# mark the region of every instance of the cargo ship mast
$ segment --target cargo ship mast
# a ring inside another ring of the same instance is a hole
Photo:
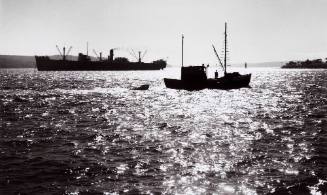
[[[132,57],[133,56],[138,62],[138,63],[142,63],[142,61],[147,52],[147,50],[143,51],[145,52],[139,51],[138,52],[138,57],[137,57],[135,52],[132,48],[131,50],[128,50],[128,51]]]
[[[70,46],[66,54],[66,47],[63,47],[63,52],[62,54],[57,44],[56,47],[59,53],[62,58],[63,62],[64,61],[66,60],[66,56],[68,56],[72,48],[72,46]]]

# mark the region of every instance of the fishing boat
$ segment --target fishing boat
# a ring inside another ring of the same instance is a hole
[[[164,78],[164,82],[167,88],[176,89],[195,90],[199,90],[207,88],[210,89],[222,89],[226,90],[231,89],[236,89],[244,87],[248,87],[251,79],[251,74],[247,74],[243,75],[238,72],[227,73],[227,30],[227,23],[225,23],[225,31],[224,36],[225,34],[224,49],[224,63],[222,63],[221,59],[218,54],[214,46],[212,44],[215,53],[218,59],[219,63],[224,71],[224,75],[222,77],[218,77],[218,71],[215,72],[215,78],[207,78],[207,67],[203,65],[201,66],[190,66],[184,67],[183,62],[183,52],[184,36],[182,36],[182,60],[181,75],[181,79],[176,79]]]

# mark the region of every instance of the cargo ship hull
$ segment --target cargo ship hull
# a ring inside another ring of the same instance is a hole
[[[133,70],[158,70],[166,68],[166,63],[161,61],[159,62],[146,63],[142,62],[119,62],[106,60],[102,61],[84,61],[62,60],[57,60],[51,59],[46,56],[35,56],[36,64],[38,70],[41,71],[98,71],[117,71],[122,70],[120,71]]]

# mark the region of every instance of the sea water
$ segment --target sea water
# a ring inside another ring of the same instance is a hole
[[[39,72],[35,69],[0,69],[0,194],[15,194],[19,193],[36,194],[229,194],[275,194],[288,193],[323,194],[327,192],[327,70],[290,70],[275,68],[259,68],[237,69],[243,73],[252,73],[250,88],[230,90],[212,90],[190,91],[167,89],[162,78],[180,78],[180,68],[167,68],[160,71],[123,71]],[[150,84],[149,91],[130,90],[143,84]],[[213,77],[214,68],[207,73]]]

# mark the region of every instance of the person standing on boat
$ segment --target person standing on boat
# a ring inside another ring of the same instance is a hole
[[[215,74],[215,79],[219,78],[218,77],[218,71],[216,69]]]

